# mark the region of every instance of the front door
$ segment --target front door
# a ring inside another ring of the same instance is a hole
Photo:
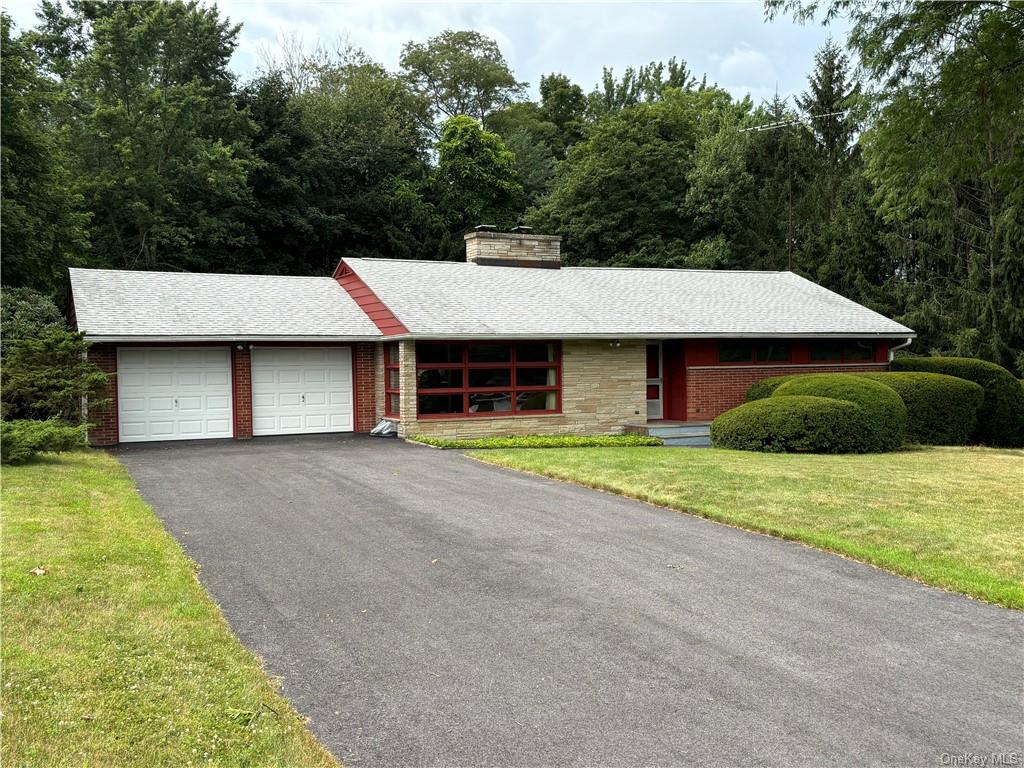
[[[652,342],[647,344],[647,358],[646,362],[647,374],[646,386],[647,398],[647,419],[663,419],[663,371],[662,346],[660,342]]]

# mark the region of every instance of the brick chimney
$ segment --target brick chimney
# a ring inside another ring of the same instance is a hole
[[[559,269],[561,265],[560,248],[561,236],[533,234],[530,227],[516,227],[510,232],[500,232],[490,225],[480,225],[472,232],[465,235],[466,247],[466,261],[483,266],[503,266]]]

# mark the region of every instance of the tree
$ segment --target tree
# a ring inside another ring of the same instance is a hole
[[[423,44],[411,42],[404,46],[400,65],[418,92],[430,99],[435,109],[444,116],[469,115],[484,124],[492,112],[509,104],[522,93],[527,84],[516,80],[495,41],[475,31],[459,31],[447,30]]]
[[[271,72],[246,85],[239,102],[260,125],[252,149],[261,162],[249,177],[254,199],[252,226],[257,233],[258,257],[268,271],[287,271],[302,274],[324,274],[333,269],[342,251],[353,255],[412,258],[418,256],[434,223],[428,205],[423,199],[428,176],[425,124],[429,123],[429,105],[400,78],[390,74],[358,52],[350,50],[333,59],[309,58],[304,66],[312,71],[298,74],[301,90],[296,87],[296,68],[287,79],[282,72]]]
[[[59,309],[50,297],[30,288],[24,287],[13,288],[5,287],[0,290],[0,343],[5,348],[9,343],[23,339],[37,338],[52,331],[66,329],[65,319]]]
[[[696,147],[707,125],[719,125],[739,108],[724,91],[709,89],[702,91],[666,91],[661,100],[626,108],[594,125],[587,139],[572,148],[558,170],[551,193],[527,221],[542,230],[565,235],[565,254],[569,263],[688,266],[690,250],[707,234],[687,207],[687,195]],[[707,243],[700,251],[701,260],[708,259]]]
[[[796,103],[807,125],[814,134],[817,150],[822,156],[824,169],[833,172],[850,156],[859,126],[855,113],[858,98],[862,92],[860,84],[851,80],[849,69],[849,61],[837,44],[830,39],[815,55],[815,69],[810,76],[808,90],[796,97]]]
[[[70,422],[79,422],[82,398],[87,396],[94,406],[101,407],[107,402],[102,397],[108,376],[85,358],[88,345],[82,334],[61,330],[52,330],[39,336],[13,340],[7,345],[0,380],[0,396],[3,420],[31,419],[42,420],[54,418]]]
[[[439,204],[449,233],[461,233],[478,224],[492,224],[506,229],[516,224],[524,205],[523,188],[518,178],[516,159],[497,135],[484,130],[469,116],[456,116],[446,122],[437,145],[438,162],[435,174],[435,183],[439,197]],[[453,257],[458,254],[451,252],[447,256]]]
[[[200,7],[197,2],[143,2],[104,4],[81,1],[71,3],[68,12],[50,5],[36,42],[72,105],[66,114],[66,140],[86,203],[93,216],[92,245],[100,265],[150,269],[219,269],[227,252],[252,246],[253,238],[244,216],[249,203],[246,179],[251,166],[247,142],[254,126],[233,102],[233,77],[227,67],[239,30],[220,18],[216,9]],[[85,43],[68,46],[56,42],[67,29],[79,30]]]
[[[557,138],[549,144],[558,159],[563,159],[567,150],[583,139],[586,131],[587,113],[587,99],[580,86],[573,83],[564,75],[558,74],[543,75],[540,82],[541,112],[545,119],[557,128]]]
[[[879,85],[870,95],[875,110],[863,140],[866,171],[875,189],[874,201],[885,224],[893,230],[889,242],[899,263],[887,287],[904,307],[903,320],[921,332],[923,348],[983,356],[1006,366],[1024,362],[1024,154],[1024,10],[1011,3],[916,3],[905,0],[870,5],[838,0],[825,3],[767,0],[769,16],[786,10],[804,20],[823,10],[827,20],[845,14],[852,24],[848,45],[857,52],[866,74]]]
[[[538,204],[548,192],[556,167],[555,159],[548,145],[535,139],[525,131],[517,130],[506,136],[504,140],[508,149],[513,153],[519,182],[522,187],[526,206],[530,207]]]
[[[50,80],[40,73],[38,59],[24,36],[12,36],[10,18],[0,13],[2,40],[0,44],[0,147],[0,235],[3,245],[3,277],[6,284],[28,286],[53,292],[63,279],[65,266],[83,264],[88,246],[87,233],[88,217],[82,209],[82,197],[75,192],[67,167],[67,160],[52,115],[63,95]]]
[[[705,82],[698,83],[684,61],[672,57],[668,62],[652,62],[637,69],[628,66],[620,78],[616,78],[611,68],[603,68],[602,82],[588,97],[590,111],[599,119],[604,116],[616,113],[626,108],[642,103],[650,103],[660,100],[668,89],[690,90],[698,86],[707,87]]]

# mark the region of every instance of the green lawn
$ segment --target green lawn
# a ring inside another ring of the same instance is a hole
[[[3,736],[0,760],[4,766],[262,766],[337,766],[278,692],[255,658],[234,638],[218,609],[195,578],[197,570],[135,491],[122,466],[103,453],[82,451],[3,470],[2,509]],[[45,575],[31,575],[36,566],[47,570]]]
[[[830,456],[756,453],[710,449],[603,448],[590,449],[486,451],[470,454],[477,459],[610,491],[748,529],[803,542],[873,564],[920,581],[1018,609],[1024,609],[1024,451],[971,448],[942,448],[911,450],[891,454]]]

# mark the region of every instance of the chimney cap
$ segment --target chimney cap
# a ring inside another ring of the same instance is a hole
[[[511,233],[520,234],[529,234],[533,231],[532,227],[522,225],[518,225],[511,229]]]
[[[490,224],[481,224],[474,227],[475,231],[487,232],[492,231],[497,231],[496,225]]]

